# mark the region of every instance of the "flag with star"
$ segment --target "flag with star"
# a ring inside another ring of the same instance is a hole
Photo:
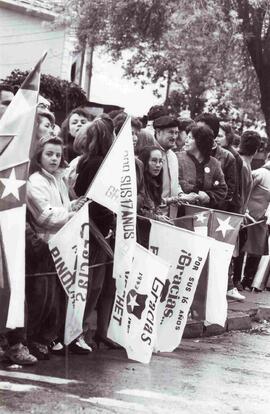
[[[243,218],[242,215],[216,210],[211,210],[211,219],[209,225],[209,236],[213,241],[209,256],[208,279],[205,323],[206,325],[215,323],[224,326],[227,318],[227,301],[226,297],[228,282],[228,276],[229,268],[235,245]]]
[[[24,301],[25,279],[25,224],[26,208],[25,201],[26,183],[28,172],[29,156],[33,134],[40,80],[40,68],[46,54],[44,55],[29,74],[13,99],[0,121],[0,225],[1,241],[0,268],[3,273],[2,278],[6,283],[0,285],[0,299],[7,298],[7,292],[10,291],[8,302],[8,311],[1,311],[0,326],[13,329],[24,326]]]
[[[155,347],[155,351],[171,352],[178,346],[181,341],[184,330],[190,309],[201,273],[208,256],[211,239],[201,235],[160,222],[152,220],[149,242],[149,249],[159,257],[167,261],[172,265],[168,277],[168,291],[158,309],[158,320],[159,322]]]
[[[216,210],[213,210],[212,213],[210,226],[209,231],[209,236],[214,238],[216,240],[230,244],[234,246],[237,240],[237,239],[241,224],[243,220],[243,215]]]
[[[208,228],[211,214],[210,213],[210,209],[199,206],[186,205],[185,208],[185,215],[183,218],[186,216],[192,216],[193,218],[193,230],[195,233],[200,234],[206,236],[208,235]]]
[[[116,293],[109,326],[107,336],[125,348],[129,358],[144,363],[149,363],[154,348],[158,326],[158,308],[160,303],[168,293],[168,276],[170,264],[150,251],[137,244],[136,244],[132,269],[124,274],[124,283],[120,283],[116,284]]]
[[[211,213],[211,210],[207,208],[200,206],[186,205],[182,207],[183,214],[185,215],[174,220],[174,224],[178,227],[193,231],[197,234],[204,236],[208,236]],[[209,261],[207,259],[202,268],[197,286],[191,307],[191,314],[193,319],[201,320],[205,320],[206,314],[206,294],[208,283],[208,267]]]
[[[185,213],[187,216],[192,215],[194,218],[194,231],[203,232],[200,234],[207,234],[212,240],[208,260],[202,272],[192,306],[194,314],[204,319],[205,325],[216,324],[224,326],[227,318],[227,301],[226,297],[229,267],[241,224],[243,220],[243,216],[238,214],[206,208],[198,206],[185,206]],[[202,231],[199,226],[203,227]]]

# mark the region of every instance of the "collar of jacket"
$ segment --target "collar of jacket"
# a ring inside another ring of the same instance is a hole
[[[169,149],[166,151],[160,144],[155,137],[155,142],[156,146],[158,146],[163,153],[167,153],[170,149]]]
[[[194,163],[200,165],[204,165],[208,163],[210,159],[210,157],[207,159],[202,160],[201,162],[193,155],[188,151],[186,151],[187,155],[192,159]]]
[[[54,181],[58,181],[62,178],[64,177],[65,173],[65,169],[61,168],[60,168],[56,171],[54,175],[50,173],[44,169],[42,168],[40,172],[43,176],[44,176],[49,180]]]

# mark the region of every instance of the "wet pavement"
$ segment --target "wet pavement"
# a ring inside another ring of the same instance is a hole
[[[146,365],[127,360],[125,352],[121,350],[98,350],[87,356],[70,355],[68,361],[62,356],[52,356],[51,360],[39,362],[36,366],[15,370],[7,370],[4,364],[0,364],[0,413],[76,413],[125,413],[202,414],[222,413],[265,414],[270,410],[270,322],[253,325],[253,329],[247,332],[231,331],[219,336],[182,341],[181,347],[173,353],[166,353],[154,355],[150,364]]]

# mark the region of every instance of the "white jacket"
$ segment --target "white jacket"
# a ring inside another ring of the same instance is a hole
[[[34,225],[39,236],[47,241],[70,219],[72,209],[71,206],[72,204],[69,198],[67,186],[63,178],[64,173],[61,169],[55,175],[49,174],[46,170],[42,169],[41,171],[33,173],[29,178],[27,182],[26,201],[29,209],[34,219]]]

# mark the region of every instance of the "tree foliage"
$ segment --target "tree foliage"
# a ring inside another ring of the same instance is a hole
[[[50,75],[42,74],[40,84],[40,94],[46,98],[51,100],[54,106],[54,110],[59,111],[65,111],[67,112],[79,106],[87,104],[87,99],[83,90],[79,86],[75,84],[59,78],[54,77]],[[28,74],[28,71],[23,71],[16,69],[11,72],[11,74],[4,79],[1,79],[1,82],[12,86],[16,88],[19,88]]]
[[[157,83],[156,93],[170,81],[180,96],[187,100],[193,117],[201,109],[209,91],[213,90],[219,105],[211,105],[223,111],[225,107],[227,112],[234,108],[238,109],[241,114],[258,117],[260,104],[269,132],[270,118],[270,63],[269,0],[169,0],[165,2],[160,0],[68,0],[65,13],[73,16],[72,20],[82,47],[86,45],[103,45],[117,60],[124,49],[132,50],[132,56],[124,65],[126,76],[141,82],[142,87],[148,83]]]

